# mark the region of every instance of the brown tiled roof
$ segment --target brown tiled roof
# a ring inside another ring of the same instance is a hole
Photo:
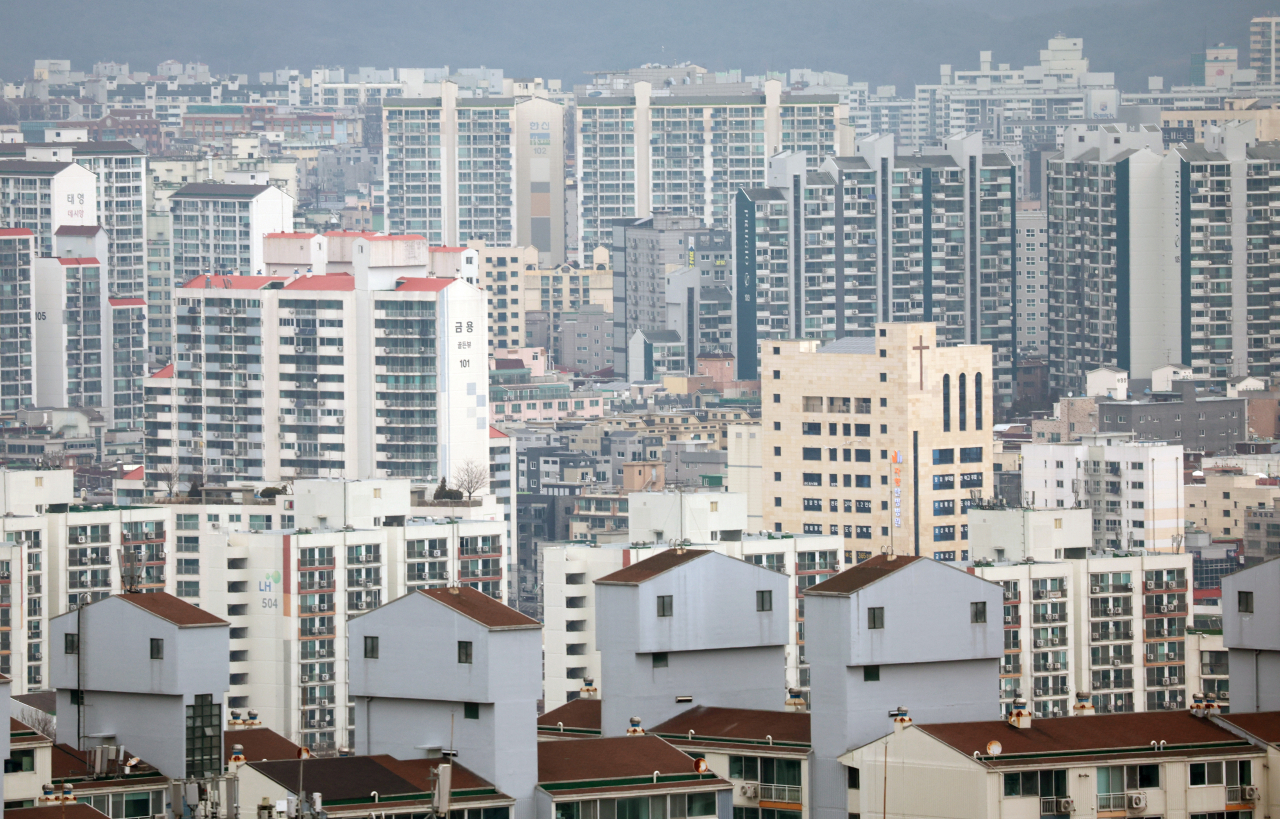
[[[93,236],[104,229],[100,225],[95,225],[81,226],[73,225],[62,225],[55,232],[55,236]]]
[[[694,760],[662,738],[651,735],[602,738],[587,738],[569,742],[544,742],[537,745],[538,761],[538,783],[543,786],[556,783],[595,782],[601,780],[640,777],[652,778],[655,771],[662,775],[695,775]]]
[[[16,700],[30,707],[48,714],[56,714],[56,702],[57,696],[55,691],[43,691],[24,694],[15,695],[11,698]]]
[[[52,777],[57,780],[85,778],[89,776],[89,767],[86,753],[64,743],[53,744],[51,751]],[[117,776],[74,783],[75,788],[103,788],[107,787],[118,788],[123,784],[131,785],[140,781],[137,775],[151,773],[159,780],[166,781],[155,768],[144,761],[140,761],[133,769],[126,783],[122,770]]]
[[[809,713],[696,706],[648,730],[650,733],[662,735],[681,735],[687,738],[689,731],[693,731],[695,738],[737,739],[767,741],[770,737],[775,742],[810,744],[810,717]]]
[[[918,556],[877,554],[823,582],[816,584],[805,591],[805,595],[812,594],[849,595],[899,570],[913,562],[922,558]]]
[[[11,717],[10,722],[10,746],[29,745],[35,745],[52,742],[52,740],[35,729]]]
[[[433,589],[420,589],[421,593],[453,609],[459,613],[491,629],[528,628],[540,628],[541,624],[529,617],[475,589],[465,586]]]
[[[181,627],[189,627],[229,625],[226,621],[213,614],[165,592],[154,593],[128,593],[116,595],[121,599]]]
[[[1267,743],[1280,744],[1280,711],[1252,713],[1234,713],[1223,715],[1221,719],[1258,738]]]
[[[393,772],[420,789],[424,793],[431,793],[434,788],[434,771],[445,760],[441,758],[400,760],[388,755],[378,755],[373,757],[384,767]],[[455,761],[452,766],[452,775],[450,792],[469,790],[491,789],[496,790],[494,785]]]
[[[226,731],[223,735],[224,745],[224,760],[229,762],[232,752],[232,746],[238,744],[243,747],[245,760],[250,761],[273,760],[290,760],[297,759],[299,746],[269,728],[263,727],[253,727]]]
[[[21,819],[107,819],[106,815],[86,803],[75,802],[65,804],[26,808],[5,808],[5,815]]]
[[[680,565],[711,553],[709,550],[687,549],[676,548],[663,551],[630,566],[614,572],[596,580],[596,584],[610,584],[631,585],[641,583]]]
[[[1209,719],[1192,716],[1190,712],[1183,710],[1033,720],[1029,728],[1019,729],[1002,720],[963,723],[921,724],[916,727],[967,756],[979,752],[990,765],[1025,765],[1032,759],[1042,761],[1060,754],[1075,759],[1087,759],[1093,756],[1114,756],[1125,751],[1154,756],[1159,754],[1151,749],[1151,741],[1166,743],[1166,754],[1203,755],[1223,752],[1223,746],[1244,746],[1247,742]],[[1001,743],[1001,754],[997,758],[987,755],[987,746],[993,739]]]
[[[601,700],[578,698],[540,716],[537,721],[538,728],[555,732],[561,724],[567,729],[592,730],[599,732],[601,725]]]
[[[347,757],[313,758],[305,761],[302,773],[304,790],[308,792],[321,792],[326,801],[358,800],[368,799],[372,790],[383,796],[423,793],[418,787],[383,765],[374,757],[352,756]],[[246,765],[290,790],[297,790],[300,760],[270,761],[250,762]]]

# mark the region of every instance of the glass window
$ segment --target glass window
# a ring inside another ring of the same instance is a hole
[[[668,617],[672,616],[673,608],[673,595],[659,595],[657,598],[657,617]]]
[[[868,607],[867,614],[868,629],[884,629],[884,611],[883,607]]]

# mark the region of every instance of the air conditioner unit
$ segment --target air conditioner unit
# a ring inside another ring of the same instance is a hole
[[[1050,641],[1049,641],[1051,645],[1058,645],[1059,643],[1059,638],[1051,638]]]
[[[217,522],[213,522],[209,524],[211,529],[216,530],[220,529],[220,524]]]
[[[363,601],[358,601],[355,607],[360,610],[366,609],[366,603]]]
[[[444,553],[443,550],[431,550],[430,553],[431,557],[443,557]]]
[[[321,674],[320,676],[320,680],[322,681],[326,681],[330,680],[330,675],[328,674]]]
[[[328,699],[321,699],[318,704],[322,707],[326,707],[330,704],[329,703]]]
[[[1102,593],[1101,592],[1101,587],[1099,586],[1092,586],[1091,589],[1091,593],[1096,594]]]
[[[310,681],[310,677],[307,675],[301,675],[300,680],[303,683],[307,683]]]
[[[1091,633],[1091,639],[1095,641],[1097,641],[1101,639],[1101,637],[1100,633]]]
[[[1126,590],[1131,591],[1132,591],[1134,587],[1132,583],[1126,583],[1125,586]]]
[[[328,610],[328,606],[325,602],[317,605],[318,611],[324,612]]]
[[[1153,662],[1156,661],[1156,655],[1154,654],[1147,654],[1145,659],[1149,662]]]
[[[1160,684],[1163,686],[1167,686],[1171,684],[1171,677],[1162,677]]]
[[[1074,800],[1069,798],[1064,798],[1056,800],[1056,812],[1060,814],[1068,814],[1074,812]],[[1059,714],[1061,713],[1059,709],[1055,709],[1055,714]]]
[[[326,649],[319,649],[316,653],[318,657],[327,657],[328,653]]]
[[[1061,663],[1054,662],[1056,663],[1053,663],[1049,664],[1052,670],[1060,670],[1061,668]]]
[[[82,544],[86,543],[88,539],[84,536],[77,536],[77,543]]]
[[[34,675],[33,680],[36,683],[42,683],[42,675],[38,674]]]
[[[1154,581],[1147,581],[1145,585],[1148,590],[1154,589],[1156,587]]]
[[[1170,607],[1167,605],[1161,605],[1160,608],[1161,613],[1166,613],[1168,612]]]
[[[1005,616],[1004,619],[1004,623],[1007,624],[1012,624],[1013,620],[1013,618],[1010,614],[1010,616]]]
[[[1168,628],[1159,628],[1158,631],[1159,636],[1168,636]]]
[[[1241,798],[1247,801],[1257,801],[1260,797],[1260,788],[1257,786],[1249,785],[1241,788]]]
[[[758,798],[759,789],[757,784],[747,784],[740,785],[740,791],[741,795],[752,800]]]
[[[1106,607],[1106,613],[1111,616],[1117,612],[1117,608],[1113,606]]]
[[[1036,648],[1045,647],[1045,640],[1034,640],[1034,644]]]
[[[342,346],[338,346],[336,349],[337,352],[340,353],[344,352],[344,348]]]
[[[1047,619],[1051,621],[1059,621],[1059,614],[1053,613],[1049,614]]]
[[[1132,810],[1137,810],[1144,809],[1147,805],[1147,799],[1145,793],[1132,793],[1126,795],[1126,803],[1128,808]]]
[[[1003,665],[1003,673],[1012,673],[1015,666],[1009,665]]]
[[[1112,662],[1112,666],[1115,667],[1120,667],[1122,663],[1123,662],[1119,659],[1113,659]]]

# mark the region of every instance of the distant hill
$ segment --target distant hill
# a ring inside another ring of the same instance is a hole
[[[17,3],[7,9],[0,33],[0,78],[13,82],[29,76],[35,58],[71,58],[76,69],[90,69],[97,60],[128,61],[134,69],[151,70],[163,59],[200,60],[217,72],[328,65],[361,66],[494,66],[513,76],[559,77],[567,84],[584,81],[583,71],[689,60],[713,69],[740,68],[749,73],[798,67],[837,71],[874,84],[897,84],[901,94],[916,82],[936,82],[939,63],[976,69],[979,50],[994,50],[994,60],[1018,66],[1037,60],[1037,50],[1056,32],[1083,37],[1094,70],[1115,72],[1124,90],[1143,90],[1148,75],[1164,75],[1167,85],[1188,82],[1190,55],[1204,44],[1221,41],[1247,49],[1249,18],[1268,10],[1265,0],[895,0],[646,0],[624,3],[613,0],[491,0],[475,3],[405,0],[354,3],[349,0],[184,2],[137,0],[87,3],[82,0],[48,0],[42,3]]]

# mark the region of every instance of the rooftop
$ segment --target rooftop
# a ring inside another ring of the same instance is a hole
[[[184,186],[173,193],[170,198],[253,198],[270,189],[270,185],[246,185],[207,183],[192,183]]]
[[[919,724],[915,727],[963,754],[995,767],[1046,763],[1046,759],[1067,758],[1074,762],[1139,753],[1145,757],[1217,755],[1232,751],[1239,753],[1255,746],[1206,718],[1193,716],[1189,710],[1100,715],[1057,719],[1034,719],[1030,727],[1019,729],[1004,720],[961,723]],[[995,739],[1002,745],[999,757],[989,754],[986,747]],[[1151,748],[1152,742],[1164,742],[1164,751],[1156,751]]]
[[[674,740],[697,741],[728,745],[745,744],[795,745],[807,748],[810,743],[810,715],[806,712],[772,711],[704,706],[696,706],[652,728],[648,732]]]
[[[570,701],[540,716],[537,721],[539,732],[554,734],[562,733],[568,736],[599,735],[601,728],[601,701],[597,699],[586,699],[581,698]]]
[[[1265,742],[1272,744],[1280,744],[1280,711],[1253,713],[1234,713],[1223,715],[1221,719],[1252,735]]]
[[[470,587],[456,587],[429,589],[419,589],[420,593],[437,601],[461,614],[490,629],[541,628],[541,624],[537,621],[477,590]]]
[[[225,731],[223,735],[224,749],[224,760],[229,761],[232,754],[232,745],[242,745],[245,759],[250,761],[267,760],[295,760],[300,749],[299,746],[269,728],[263,727],[253,727]]]
[[[650,735],[582,739],[569,742],[543,742],[538,745],[538,783],[543,790],[561,793],[583,793],[603,791],[660,789],[669,790],[673,783],[685,783],[690,786],[709,785],[724,788],[730,785],[711,774],[698,774],[694,760],[662,738]]]
[[[597,584],[634,585],[648,580],[674,568],[711,553],[709,550],[686,549],[674,548],[656,554],[628,567],[616,571],[596,580]]]
[[[814,594],[849,595],[862,589],[922,558],[917,556],[878,554],[846,570],[823,582],[816,584],[805,591],[805,595]]]
[[[124,593],[115,596],[156,616],[182,627],[195,627],[229,625],[226,621],[213,614],[165,592],[153,593]]]

